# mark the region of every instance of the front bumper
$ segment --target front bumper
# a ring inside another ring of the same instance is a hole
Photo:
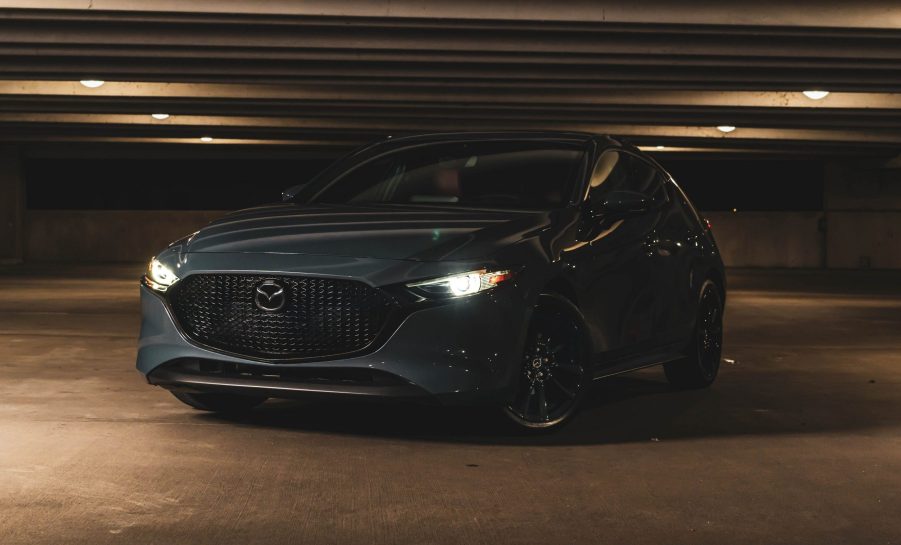
[[[314,394],[433,400],[447,404],[495,403],[506,398],[517,376],[530,308],[521,291],[515,286],[411,311],[381,346],[367,354],[348,358],[300,363],[266,363],[212,350],[192,342],[180,332],[164,299],[146,287],[141,285],[142,324],[136,365],[152,384],[174,390],[203,392],[214,391],[255,394],[270,397],[293,397]]]
[[[254,394],[269,397],[304,397],[314,395],[338,395],[368,398],[381,398],[419,400],[433,400],[427,392],[416,386],[397,377],[376,371],[352,369],[334,369],[282,366],[275,368],[187,358],[172,361],[157,367],[147,375],[148,382],[173,391],[192,392],[220,392],[244,394]]]

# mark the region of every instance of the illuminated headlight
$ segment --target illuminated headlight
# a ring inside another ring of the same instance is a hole
[[[179,279],[171,269],[155,258],[151,260],[145,275],[145,282],[150,288],[160,292],[164,292]]]
[[[422,295],[432,298],[452,298],[466,296],[474,294],[497,287],[501,283],[512,278],[513,274],[510,270],[492,271],[482,270],[448,276],[432,280],[408,284],[407,286]]]

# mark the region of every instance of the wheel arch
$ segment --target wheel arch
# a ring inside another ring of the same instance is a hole
[[[561,277],[555,277],[545,284],[540,293],[550,293],[558,295],[568,300],[577,307],[579,307],[579,298],[576,290],[570,282]]]

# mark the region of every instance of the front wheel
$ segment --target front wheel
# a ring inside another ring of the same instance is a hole
[[[585,324],[577,308],[568,300],[556,294],[541,294],[534,310],[529,326],[516,389],[512,399],[504,408],[504,412],[514,424],[523,429],[536,430],[546,430],[559,427],[568,421],[575,412],[590,382],[588,371],[589,346]]]
[[[718,373],[721,356],[723,335],[723,304],[719,288],[708,279],[702,286],[700,294],[695,328],[686,358],[665,364],[664,368],[666,376],[671,385],[683,389],[694,389],[706,387],[713,383]]]
[[[196,393],[174,392],[173,390],[172,394],[178,399],[184,403],[196,409],[227,414],[238,414],[246,412],[264,402],[268,398],[259,396],[251,396],[223,393]]]

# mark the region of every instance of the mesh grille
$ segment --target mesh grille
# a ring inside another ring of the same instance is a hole
[[[381,292],[365,284],[354,281],[303,277],[230,274],[194,274],[185,278],[170,288],[169,301],[176,319],[187,336],[204,345],[251,357],[274,359],[322,358],[361,351],[375,341],[394,308],[392,301]],[[267,280],[275,281],[284,288],[285,304],[277,313],[260,310],[255,303],[258,285]]]

